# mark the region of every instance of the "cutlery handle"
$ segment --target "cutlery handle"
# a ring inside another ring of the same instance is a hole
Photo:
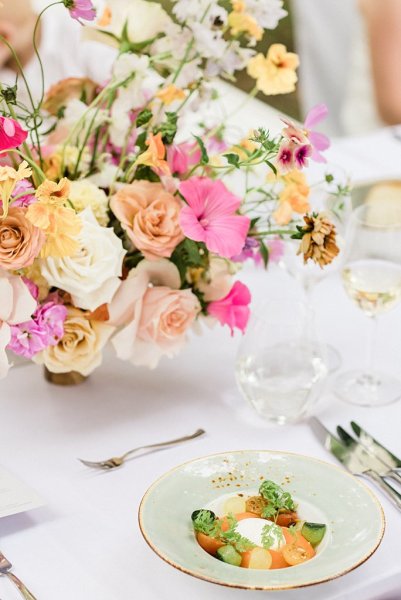
[[[366,477],[375,483],[398,509],[401,510],[401,494],[399,493],[393,488],[376,472],[372,470],[367,470],[363,472]]]
[[[8,577],[16,586],[25,600],[37,600],[35,597],[28,589],[19,578],[12,573],[10,572],[5,573]]]
[[[399,484],[401,484],[401,470],[399,469],[393,469],[389,472],[388,477],[390,478],[394,481]]]
[[[153,449],[162,448],[166,446],[174,445],[182,442],[191,440],[204,434],[206,430],[198,429],[195,433],[172,440],[168,441],[144,446],[133,449],[127,452],[120,457],[123,460],[129,456],[140,450],[149,449]]]

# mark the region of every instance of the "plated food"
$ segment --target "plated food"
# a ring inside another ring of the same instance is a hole
[[[252,569],[280,569],[299,565],[313,558],[316,554],[316,547],[322,542],[327,528],[326,524],[303,521],[297,512],[297,505],[290,494],[273,481],[263,480],[256,494],[247,494],[240,492],[227,498],[223,505],[223,513],[219,515],[209,509],[198,509],[192,513],[191,518],[197,542],[207,553],[228,564],[234,566]]]
[[[365,484],[338,467],[309,457],[290,453],[266,451],[240,451],[213,455],[190,461],[166,473],[149,488],[142,500],[139,511],[139,525],[145,540],[158,556],[180,571],[211,582],[235,588],[270,590],[292,589],[324,582],[340,576],[357,567],[369,558],[380,544],[384,531],[383,511],[377,499]]]

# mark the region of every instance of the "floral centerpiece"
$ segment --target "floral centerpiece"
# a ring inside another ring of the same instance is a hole
[[[174,357],[185,345],[190,328],[203,318],[244,332],[249,318],[250,291],[234,277],[244,259],[266,264],[278,252],[286,238],[298,237],[303,258],[325,265],[337,255],[335,228],[325,214],[310,213],[308,182],[303,172],[309,159],[323,161],[322,151],[330,145],[326,138],[312,129],[326,114],[325,106],[314,107],[302,127],[285,120],[281,134],[274,137],[262,127],[235,141],[227,140],[224,123],[188,129],[187,118],[219,98],[214,83],[219,76],[234,81],[236,71],[245,68],[256,81],[253,93],[280,94],[294,91],[299,57],[280,44],[272,45],[265,56],[253,50],[266,29],[273,29],[285,14],[281,0],[232,0],[228,10],[214,0],[175,0],[170,17],[160,4],[145,0],[108,0],[98,14],[90,0],[63,0],[67,15],[81,22],[84,37],[108,44],[115,55],[113,66],[105,81],[99,83],[86,78],[67,78],[49,88],[36,103],[31,95],[31,107],[21,103],[17,86],[1,86],[0,146],[1,154],[0,179],[0,376],[7,374],[11,352],[44,365],[52,373],[77,372],[85,377],[101,364],[103,347],[110,341],[120,359],[155,368],[162,356]],[[230,187],[231,175],[243,172],[244,189],[238,192],[238,185]],[[21,67],[20,86],[29,86],[17,56],[5,38],[1,38]]]

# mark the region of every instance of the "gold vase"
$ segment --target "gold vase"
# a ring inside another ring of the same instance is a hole
[[[64,373],[54,373],[50,371],[45,367],[44,370],[44,374],[46,381],[56,385],[65,386],[70,386],[79,384],[85,381],[87,377],[75,371]]]

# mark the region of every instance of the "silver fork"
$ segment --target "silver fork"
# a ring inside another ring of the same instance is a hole
[[[158,443],[141,446],[128,451],[120,456],[114,457],[101,461],[90,461],[82,459],[78,459],[86,466],[106,470],[111,470],[122,466],[126,459],[133,454],[141,450],[150,449],[156,449],[171,446],[194,439],[204,434],[206,430],[198,429],[195,433],[172,440]]]
[[[12,564],[0,551],[0,575],[4,575],[8,577],[16,586],[25,600],[36,600],[35,596],[32,594],[19,578],[11,572]]]

